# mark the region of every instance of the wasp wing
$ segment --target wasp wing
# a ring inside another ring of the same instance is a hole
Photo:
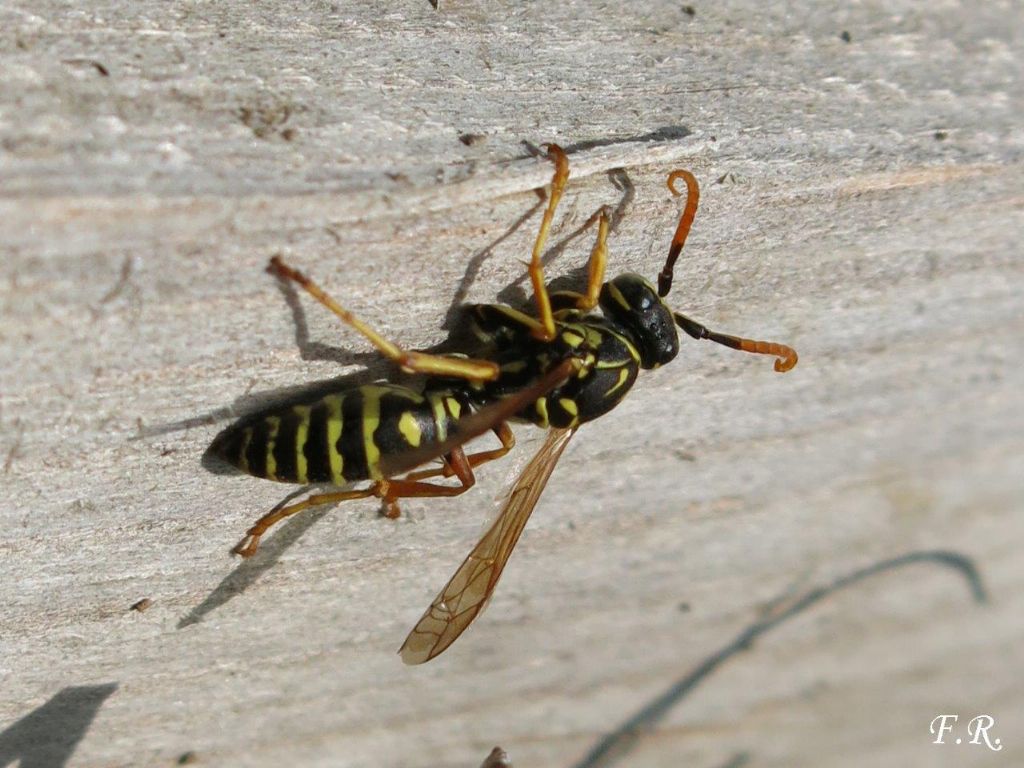
[[[399,652],[405,664],[419,664],[434,658],[454,642],[482,610],[494,590],[506,563],[558,461],[576,429],[554,429],[549,431],[544,443],[522,472],[511,489],[508,499],[497,518],[439,594],[409,634]]]

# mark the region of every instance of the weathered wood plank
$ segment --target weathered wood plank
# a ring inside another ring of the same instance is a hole
[[[1024,661],[1021,601],[1024,304],[1020,6],[1012,3],[866,3],[838,8],[734,2],[686,8],[668,3],[367,3],[45,3],[0,6],[0,536],[0,759],[83,766],[171,764],[186,751],[214,765],[475,766],[499,743],[517,766],[609,765],[602,744],[624,748],[627,765],[1019,765]],[[679,212],[663,181],[672,167],[690,167],[704,183],[701,211],[676,275],[675,306],[721,329],[792,342],[802,354],[797,370],[777,377],[768,362],[689,342],[677,362],[644,377],[622,407],[580,433],[558,469],[487,613],[450,652],[423,668],[404,668],[393,651],[495,510],[494,499],[537,440],[521,429],[518,459],[481,473],[479,488],[455,501],[407,504],[403,520],[380,521],[368,502],[294,520],[267,541],[262,558],[240,565],[226,554],[250,521],[282,499],[286,487],[207,473],[198,462],[228,408],[245,409],[290,386],[383,366],[318,306],[285,297],[262,267],[281,251],[388,335],[420,348],[443,339],[456,302],[523,298],[522,266],[540,219],[534,191],[551,173],[523,144],[556,140],[571,149],[573,177],[555,227],[551,276],[570,276],[585,260],[594,233],[579,228],[601,204],[616,208],[611,268],[656,274]],[[763,620],[842,576],[906,552],[939,549],[973,558],[991,598],[978,606],[959,572],[928,562],[880,573],[829,596],[731,656],[624,747],[616,730]],[[930,744],[934,716],[992,714],[1005,749]]]

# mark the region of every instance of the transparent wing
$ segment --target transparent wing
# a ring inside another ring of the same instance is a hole
[[[434,658],[451,645],[483,609],[498,581],[506,563],[558,461],[576,429],[554,429],[549,431],[544,443],[525,468],[511,489],[508,499],[497,518],[436,598],[409,634],[399,652],[405,664],[419,664]]]

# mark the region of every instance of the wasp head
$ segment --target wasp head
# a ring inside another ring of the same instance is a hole
[[[599,301],[602,310],[617,323],[628,329],[636,342],[641,358],[641,366],[648,369],[657,367],[672,360],[678,353],[679,345],[675,322],[671,311],[648,281],[636,274],[623,274],[604,284],[601,291]]]

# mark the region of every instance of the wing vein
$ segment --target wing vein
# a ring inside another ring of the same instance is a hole
[[[498,516],[435,599],[409,634],[399,652],[405,664],[418,664],[432,659],[451,645],[485,607],[518,540],[547,482],[576,429],[553,429],[548,432],[545,441],[515,482],[504,506]]]

